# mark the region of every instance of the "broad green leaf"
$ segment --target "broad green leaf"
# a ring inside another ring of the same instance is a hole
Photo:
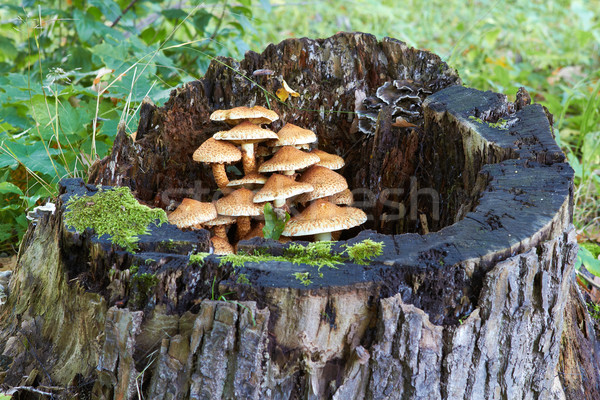
[[[265,203],[264,210],[265,224],[263,228],[264,239],[272,238],[270,239],[278,240],[285,227],[286,223],[290,220],[290,215],[286,212],[284,220],[279,219],[275,213],[270,203]]]
[[[173,9],[166,9],[161,12],[162,16],[163,14],[167,19],[181,20],[185,19],[188,15],[189,14],[181,9],[175,8]]]
[[[0,182],[0,194],[14,193],[15,194],[22,195],[24,194],[20,188],[12,183],[8,182]]]
[[[577,256],[577,260],[575,265],[575,269],[578,270],[580,269],[581,265],[585,266],[586,270],[592,274],[596,276],[600,277],[600,260],[594,257],[594,255],[587,249],[585,247],[579,246],[579,250]]]

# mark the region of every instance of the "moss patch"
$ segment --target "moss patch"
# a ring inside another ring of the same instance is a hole
[[[108,190],[100,190],[92,196],[72,196],[66,204],[67,210],[65,214],[65,224],[79,232],[83,232],[88,228],[93,229],[96,235],[101,236],[108,233],[112,242],[132,252],[137,248],[138,235],[149,234],[148,228],[149,224],[154,223],[159,226],[167,221],[166,213],[161,209],[152,209],[139,203],[134,197],[128,187],[119,187]]]

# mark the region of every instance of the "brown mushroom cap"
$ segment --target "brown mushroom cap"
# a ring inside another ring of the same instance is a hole
[[[243,106],[225,110],[217,110],[210,115],[210,119],[213,121],[224,121],[231,125],[235,125],[243,121],[247,121],[256,124],[267,124],[279,119],[279,117],[276,112],[267,109],[261,106],[255,106],[251,108]]]
[[[288,171],[293,171],[305,168],[317,163],[319,161],[319,157],[313,154],[307,153],[297,149],[292,146],[283,146],[272,158],[260,165],[259,172],[263,173],[267,172]]]
[[[308,144],[309,143],[313,143],[317,141],[317,137],[313,131],[306,129],[300,127],[290,123],[286,123],[286,125],[277,132],[279,139],[267,142],[268,146],[284,146],[291,145],[291,146]]]
[[[278,200],[283,200],[304,193],[312,191],[313,189],[312,185],[307,183],[297,182],[286,176],[279,174],[272,174],[269,178],[261,190],[258,191],[254,196],[254,202],[264,202]]]
[[[253,202],[254,193],[250,190],[245,188],[241,188],[236,190],[227,196],[216,201],[216,210],[220,215],[231,216],[257,216],[263,214],[263,204]]]
[[[193,154],[193,160],[197,162],[210,163],[230,163],[240,161],[242,154],[239,148],[232,144],[227,142],[215,140],[214,138],[208,138]]]
[[[184,198],[180,205],[171,213],[169,214],[168,219],[170,223],[174,224],[179,228],[185,228],[208,221],[217,217],[217,212],[215,206],[211,203],[206,203],[187,198]]]
[[[256,143],[271,139],[276,139],[278,134],[268,129],[263,128],[250,122],[246,121],[241,123],[238,125],[227,131],[220,131],[214,134],[213,138],[217,140],[226,140],[234,143],[241,144]]]
[[[222,215],[219,215],[215,218],[210,220],[203,223],[204,226],[209,227],[224,225],[232,224],[236,222],[236,218],[234,217]]]
[[[298,201],[303,203],[309,201],[333,195],[349,188],[346,179],[341,175],[325,167],[314,165],[302,174],[298,180],[300,182],[310,183],[314,188],[314,190],[299,197]]]
[[[234,254],[234,249],[232,245],[226,240],[217,236],[215,236],[210,239],[213,249],[214,254],[219,255]]]
[[[341,168],[346,164],[343,158],[337,155],[331,154],[318,149],[312,149],[310,153],[319,156],[320,160],[316,165],[325,167],[332,170],[336,170]]]
[[[260,222],[261,223],[256,224],[254,228],[247,234],[240,240],[248,240],[254,237],[259,237],[263,238],[264,236],[263,227],[264,229],[264,223]]]
[[[361,209],[350,207],[339,207],[324,200],[320,200],[313,203],[300,214],[290,219],[283,230],[282,235],[289,236],[298,236],[313,235],[347,229],[360,225],[368,219],[366,215]]]
[[[331,196],[330,200],[333,204],[340,205],[351,205],[354,201],[353,195],[349,188],[344,190]]]
[[[251,173],[244,176],[243,178],[231,181],[229,183],[227,186],[231,187],[235,187],[239,186],[257,184],[264,185],[268,178],[266,176],[256,173]]]

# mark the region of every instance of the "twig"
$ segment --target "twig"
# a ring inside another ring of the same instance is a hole
[[[122,17],[133,7],[138,0],[131,0],[131,1],[122,12],[113,22],[111,25],[111,28],[116,26],[119,22]]]
[[[46,396],[49,396],[53,397],[54,393],[49,392],[45,392],[43,391],[30,386],[17,386],[19,387],[14,387],[7,391],[6,394],[11,395],[11,396],[18,391],[21,390],[27,391]]]

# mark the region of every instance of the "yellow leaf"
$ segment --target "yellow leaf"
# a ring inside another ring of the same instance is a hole
[[[276,92],[277,97],[283,102],[287,100],[289,96],[295,97],[299,97],[300,95],[299,93],[289,87],[285,80],[282,80],[282,88],[279,88]]]

